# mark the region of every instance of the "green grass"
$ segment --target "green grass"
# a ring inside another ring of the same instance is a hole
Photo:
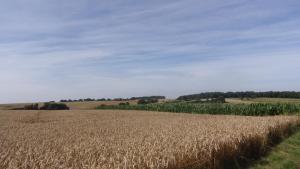
[[[264,158],[252,167],[249,168],[252,169],[300,169],[300,131],[297,132],[297,133],[293,135],[289,138],[285,140],[271,151],[269,155]]]
[[[178,103],[167,103],[149,104],[127,105],[120,105],[98,106],[97,109],[111,109],[134,110],[142,110],[151,111],[170,112],[183,113],[206,114],[212,114],[243,115],[253,116],[276,115],[282,115],[295,114],[300,112],[300,104],[276,103],[277,104],[270,103],[266,103],[244,104],[228,104],[206,103],[192,103],[180,102]]]

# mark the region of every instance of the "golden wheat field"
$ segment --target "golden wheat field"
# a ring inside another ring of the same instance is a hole
[[[222,116],[182,114],[135,111],[103,110],[41,111],[8,111],[2,110],[0,114],[0,168],[17,169],[42,169],[46,168],[53,169],[73,169],[77,168],[92,169],[137,168],[135,169],[146,168],[156,169],[171,168],[221,168],[226,161],[241,155],[250,156],[261,151],[270,139],[271,134],[279,136],[287,132],[289,127],[297,123],[297,118],[290,116],[256,117],[238,116]]]

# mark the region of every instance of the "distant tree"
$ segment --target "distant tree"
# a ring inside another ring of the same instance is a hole
[[[225,98],[222,96],[217,97],[219,98],[215,98],[211,100],[211,102],[216,103],[225,103]]]
[[[123,102],[119,103],[120,106],[129,105],[131,104],[129,102],[123,103],[125,102]]]
[[[39,109],[44,110],[69,110],[69,108],[66,104],[62,103],[48,103],[50,102],[46,103]]]
[[[30,105],[25,105],[24,108],[26,110],[38,110],[39,108],[38,104],[32,104]]]
[[[138,100],[137,104],[147,104],[147,101],[145,99],[142,99]]]
[[[300,92],[290,91],[276,91],[258,92],[250,91],[246,91],[244,92],[225,92],[227,93],[221,92],[206,92],[197,94],[187,95],[181,96],[176,99],[178,100],[182,100],[186,101],[191,100],[197,100],[206,99],[217,98],[221,96],[225,98],[240,98],[242,99],[247,98],[245,99],[254,98],[266,97],[273,98],[300,98]]]
[[[153,99],[158,99],[156,100],[160,99],[164,99],[167,97],[163,96],[144,96],[140,97],[132,97],[129,99],[127,100],[138,100],[142,99],[146,100]]]
[[[158,99],[141,99],[139,100],[138,100],[137,104],[143,104],[156,103],[158,102]]]
[[[95,101],[95,99],[88,98],[86,99],[83,100],[88,102],[91,101]]]

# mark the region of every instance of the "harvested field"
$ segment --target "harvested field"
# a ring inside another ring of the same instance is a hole
[[[23,107],[30,104],[28,103],[16,103],[14,104],[0,104],[0,110],[7,110],[18,109],[25,108]],[[41,103],[38,104],[43,105]]]
[[[116,168],[208,168],[230,168],[234,163],[234,159],[238,161],[246,161],[252,158],[256,158],[266,151],[266,147],[291,133],[290,129],[298,124],[297,117],[291,116],[251,117],[246,116],[202,115],[133,111],[109,110],[74,110],[70,111],[0,111],[0,168],[7,168],[11,169],[20,168],[24,169],[47,168],[99,168],[103,169]]]
[[[131,100],[127,101],[97,101],[81,102],[65,102],[65,104],[73,110],[88,110],[95,109],[97,106],[102,105],[118,105],[120,103],[124,103],[128,102],[132,105],[133,105],[137,104],[137,100]]]
[[[117,105],[120,103],[124,103],[128,102],[132,105],[133,105],[137,104],[137,100],[130,100],[128,101],[93,101],[75,102],[63,102],[72,110],[89,110],[94,109],[98,106],[103,105]],[[30,105],[35,103],[16,103],[14,104],[0,104],[0,110],[10,110],[24,108],[25,105]],[[38,103],[40,107],[44,105],[44,103]]]
[[[245,99],[241,100],[240,98],[226,98],[226,102],[236,104],[243,104],[241,103],[245,104],[258,103],[291,103],[298,104],[300,103],[300,99],[286,98],[253,98]]]

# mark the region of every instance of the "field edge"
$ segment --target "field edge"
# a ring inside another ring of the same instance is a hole
[[[300,149],[296,147],[300,147],[300,129],[298,129],[298,131],[290,137],[286,139],[278,145],[271,150],[267,155],[260,160],[256,162],[248,168],[251,169],[279,169],[283,168],[288,169],[296,169],[300,168],[300,160],[299,162],[300,156]]]
[[[254,135],[250,137],[245,137],[239,140],[235,140],[233,144],[224,143],[212,152],[210,160],[200,159],[187,159],[183,164],[179,165],[181,169],[213,169],[217,168],[228,169],[236,169],[247,168],[253,165],[258,162],[265,157],[271,152],[272,148],[276,146],[289,137],[296,133],[300,131],[300,120],[295,123],[289,123],[278,126],[274,128],[270,128],[266,136]],[[171,167],[168,169],[179,169],[177,164],[176,166]]]

